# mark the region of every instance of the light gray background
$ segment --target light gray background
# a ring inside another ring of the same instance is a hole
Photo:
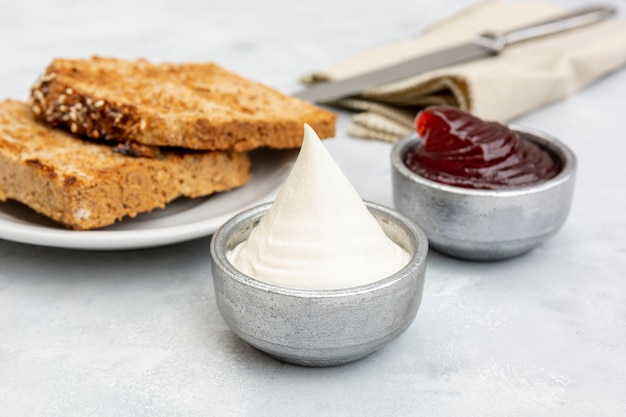
[[[626,416],[626,141],[625,126],[626,71],[620,70],[574,96],[519,118],[515,123],[546,131],[566,141],[579,157],[579,173],[572,214],[560,233],[540,248],[520,258],[498,263],[469,263],[430,253],[424,299],[416,320],[401,338],[380,352],[351,365],[327,369],[310,369],[280,364],[242,342],[230,332],[219,315],[214,302],[208,251],[210,237],[161,248],[118,252],[88,252],[37,247],[0,240],[0,416],[290,416],[295,415],[374,416]],[[0,1],[0,97],[26,98],[29,85],[54,57],[84,57],[94,54],[127,58],[145,57],[157,61],[215,61],[230,69],[287,92],[299,89],[298,76],[382,43],[415,35],[424,27],[475,2],[467,0],[417,1],[320,0],[308,2],[234,0],[230,1],[84,1]],[[389,144],[350,138],[346,133],[349,114],[340,113],[337,137],[326,145],[364,199],[391,206]],[[560,1],[567,6],[583,5],[583,1]],[[614,2],[626,9],[626,1]]]

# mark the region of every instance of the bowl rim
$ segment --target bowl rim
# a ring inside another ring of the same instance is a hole
[[[263,281],[246,274],[237,269],[227,258],[225,248],[228,238],[240,225],[244,221],[255,221],[261,218],[270,208],[273,202],[264,203],[243,211],[237,214],[223,224],[214,234],[210,243],[210,250],[211,262],[224,271],[228,277],[244,285],[250,286],[262,291],[279,295],[303,298],[328,298],[349,296],[367,293],[390,286],[404,279],[417,269],[425,268],[429,244],[426,234],[413,220],[386,206],[368,201],[363,201],[369,210],[381,213],[392,219],[410,232],[416,238],[417,248],[406,265],[392,275],[367,284],[351,287],[332,289],[312,289],[285,287]]]
[[[514,188],[493,190],[468,188],[461,187],[440,183],[423,177],[409,169],[403,161],[403,156],[409,146],[420,140],[418,134],[412,134],[401,139],[394,144],[391,153],[391,163],[394,170],[410,180],[428,187],[452,194],[503,198],[538,193],[555,187],[570,180],[576,174],[577,164],[577,158],[571,149],[564,143],[551,134],[532,128],[511,124],[506,125],[512,130],[523,135],[523,139],[529,140],[556,155],[562,161],[562,167],[559,173],[554,177],[536,184]]]

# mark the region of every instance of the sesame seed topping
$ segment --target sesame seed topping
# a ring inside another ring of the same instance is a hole
[[[49,72],[51,73],[44,74],[40,77],[40,81],[43,82],[47,82],[52,80],[57,77],[55,72]]]
[[[72,133],[76,133],[78,129],[78,127],[76,123],[72,122],[70,128],[70,129]]]
[[[33,95],[36,100],[40,102],[43,102],[45,99],[44,94],[39,90],[33,90]]]

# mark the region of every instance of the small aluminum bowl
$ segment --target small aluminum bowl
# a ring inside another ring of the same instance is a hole
[[[411,254],[410,262],[395,274],[374,283],[345,289],[317,290],[294,289],[275,285],[255,279],[239,271],[226,257],[227,252],[247,238],[251,231],[270,208],[270,202],[238,214],[223,225],[213,236],[210,247],[216,301],[221,315],[231,329],[241,338],[258,349],[283,362],[312,367],[335,366],[358,360],[378,350],[404,332],[415,318],[422,298],[428,245],[426,235],[410,220],[390,209],[373,203],[365,203],[387,235]]]
[[[393,200],[396,210],[415,221],[425,232],[433,249],[454,257],[471,260],[499,260],[517,256],[533,249],[552,236],[562,227],[569,213],[573,194],[577,162],[574,153],[559,140],[543,132],[516,126],[508,126],[524,139],[534,142],[554,155],[561,162],[562,170],[556,177],[540,184],[509,190],[478,190],[446,185],[426,179],[411,171],[403,161],[404,154],[420,140],[414,136],[403,139],[394,145],[391,154]]]

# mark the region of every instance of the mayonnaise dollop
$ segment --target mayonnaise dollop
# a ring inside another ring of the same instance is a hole
[[[305,124],[303,143],[296,162],[268,212],[250,234],[248,238],[227,254],[228,259],[241,271],[259,280],[286,287],[309,289],[329,289],[346,288],[374,282],[395,273],[408,263],[409,254],[387,237],[375,218],[368,210],[355,189],[344,175],[311,127]]]

